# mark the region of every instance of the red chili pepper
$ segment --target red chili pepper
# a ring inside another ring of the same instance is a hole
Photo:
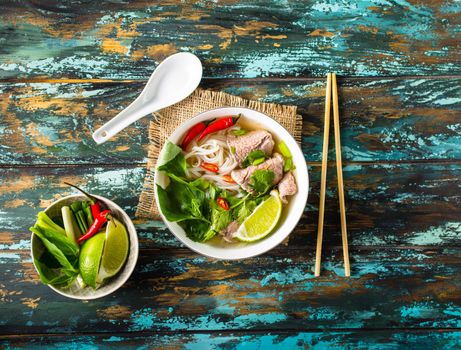
[[[85,240],[89,239],[90,238],[97,233],[110,217],[111,213],[110,210],[105,210],[101,212],[100,211],[99,215],[94,218],[94,222],[93,223],[84,235],[79,238],[78,241],[79,244]]]
[[[228,175],[223,175],[223,180],[228,183],[234,184],[236,183],[231,176],[231,175],[226,174]]]
[[[100,214],[101,210],[100,203],[99,201],[95,203],[90,205],[91,210],[93,218],[93,219],[97,217]]]
[[[201,163],[200,167],[208,171],[217,173],[219,171],[219,167],[216,164],[204,162],[202,163]]]
[[[182,142],[181,144],[181,148],[185,151],[190,143],[192,142],[194,138],[198,136],[200,133],[204,131],[207,126],[215,120],[216,119],[214,119],[207,121],[198,123],[190,128],[184,137]]]
[[[98,216],[101,211],[101,202],[95,197],[89,194],[78,187],[74,185],[67,182],[63,182],[65,184],[72,187],[76,189],[86,196],[89,200],[90,202],[90,206],[93,218],[94,219]]]
[[[218,197],[217,200],[217,204],[222,208],[227,211],[230,209],[229,204],[226,199],[222,198],[223,197]]]
[[[193,141],[193,139],[206,129],[206,124],[202,122],[197,124],[190,128],[184,137],[180,147],[184,150],[186,150],[188,145]]]
[[[209,124],[201,133],[198,138],[198,142],[199,141],[209,134],[222,130],[223,130],[232,126],[235,125],[240,117],[240,115],[236,116],[228,116],[217,120]]]

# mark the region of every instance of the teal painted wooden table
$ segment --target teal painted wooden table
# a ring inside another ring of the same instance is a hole
[[[438,1],[401,0],[341,1],[178,2],[64,1],[39,1],[0,4],[0,80],[0,340],[2,348],[69,348],[256,349],[408,349],[447,349],[461,347],[461,43],[461,4],[456,0]],[[28,230],[36,213],[53,200],[71,192],[62,182],[70,181],[113,199],[133,216],[145,172],[148,118],[121,133],[113,142],[96,147],[90,133],[126,106],[137,94],[158,62],[176,51],[192,51],[203,60],[205,78],[200,86],[259,100],[297,105],[303,117],[303,148],[310,170],[312,187],[305,214],[289,242],[260,257],[238,262],[222,262],[198,256],[181,245],[159,221],[135,220],[140,240],[140,257],[134,274],[122,289],[103,299],[86,302],[67,300],[40,283],[30,260]],[[330,70],[339,73],[343,152],[352,275],[350,279],[343,278],[338,208],[332,170],[329,177],[322,277],[313,277],[320,167],[325,76]]]

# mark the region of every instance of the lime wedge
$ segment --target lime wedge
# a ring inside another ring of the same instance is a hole
[[[107,224],[105,237],[106,241],[102,255],[102,259],[98,277],[98,282],[101,282],[105,279],[113,276],[118,273],[124,264],[127,258],[129,249],[129,239],[127,231],[123,223],[113,217]]]
[[[94,288],[96,288],[97,278],[100,264],[105,241],[105,236],[104,232],[100,232],[90,238],[85,242],[81,248],[79,259],[79,265],[80,273],[84,282]]]
[[[268,235],[273,230],[280,218],[282,210],[282,204],[277,190],[270,191],[270,197],[260,204],[248,218],[242,223],[234,237],[240,241],[249,242],[254,242]]]

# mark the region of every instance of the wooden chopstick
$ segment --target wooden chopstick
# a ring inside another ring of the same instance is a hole
[[[342,241],[344,262],[345,276],[350,278],[350,267],[348,247],[347,229],[345,209],[344,186],[342,168],[342,162],[340,136],[339,111],[337,84],[335,72],[327,74],[327,81],[325,107],[324,134],[323,142],[322,159],[319,212],[315,268],[315,277],[320,276],[321,254],[322,250],[325,202],[326,183],[327,177],[328,155],[329,141],[330,119],[330,114],[332,95],[333,93],[333,112],[334,126],[335,146],[339,204],[340,208],[340,214]]]
[[[320,196],[319,211],[318,226],[317,241],[316,252],[315,271],[315,275],[317,278],[320,274],[321,254],[322,250],[323,232],[324,220],[325,198],[326,186],[327,172],[328,152],[329,142],[330,120],[331,98],[331,91],[332,75],[330,72],[327,76],[326,98],[325,103],[324,137],[323,140],[322,163],[321,173]]]
[[[340,139],[339,109],[336,75],[334,72],[332,75],[333,108],[334,129],[336,160],[337,175],[338,187],[338,193],[340,212],[341,230],[344,262],[345,276],[350,277],[350,267],[348,247],[347,229],[345,207],[344,188],[342,166],[341,146]]]

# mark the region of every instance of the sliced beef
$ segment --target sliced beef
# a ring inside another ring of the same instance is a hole
[[[233,235],[236,233],[240,225],[239,224],[237,221],[232,221],[226,228],[220,231],[220,233],[223,237],[223,239],[229,242],[232,242]]]
[[[279,153],[274,153],[273,157],[260,164],[256,166],[250,166],[246,168],[232,171],[231,174],[232,179],[242,187],[246,192],[253,193],[254,191],[250,185],[249,185],[252,174],[257,170],[270,170],[274,172],[274,179],[273,184],[277,185],[282,178],[283,174],[284,159]]]
[[[279,194],[282,201],[285,205],[288,202],[286,197],[289,196],[293,195],[297,193],[297,187],[295,178],[292,172],[287,172],[284,176],[278,185]]]
[[[227,138],[227,143],[230,149],[235,151],[233,154],[237,162],[238,162],[240,165],[251,152],[256,150],[260,150],[264,151],[266,155],[271,155],[274,147],[274,141],[271,134],[264,130],[258,130],[256,131],[251,131],[244,135],[240,136],[236,136],[231,133],[228,133]]]

